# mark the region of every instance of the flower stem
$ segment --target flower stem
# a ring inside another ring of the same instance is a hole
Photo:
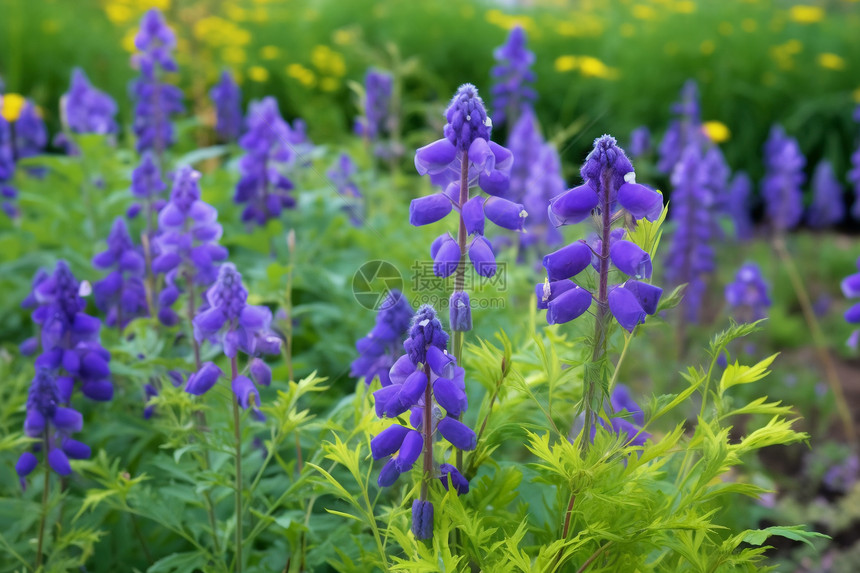
[[[458,202],[459,211],[458,243],[460,250],[460,257],[455,277],[454,291],[465,291],[465,280],[467,249],[467,231],[462,211],[463,207],[469,199],[469,192],[468,177],[469,161],[467,151],[463,151],[461,158],[460,186]],[[464,336],[463,331],[453,331],[452,350],[457,365],[462,367],[462,359]],[[462,469],[463,457],[462,450],[456,449],[456,465],[457,469]],[[462,417],[462,413],[457,418],[459,422]],[[429,383],[429,372],[428,374],[428,385]]]
[[[837,371],[832,358],[828,350],[826,340],[814,312],[813,307],[800,275],[786,246],[783,235],[776,235],[773,241],[774,249],[782,261],[796,294],[814,342],[815,348],[832,392],[833,392],[838,413],[841,419],[846,437],[852,444],[857,445],[857,435],[852,416],[847,404]]]
[[[42,500],[41,504],[42,508],[39,527],[37,547],[35,569],[37,572],[40,568],[42,563],[42,554],[45,526],[47,517],[50,479],[50,466],[47,460],[49,441],[47,426],[43,433],[43,442],[44,464],[45,468]]]
[[[237,400],[234,396],[232,399],[234,428],[235,450],[235,508],[236,518],[235,541],[235,569],[236,573],[241,573],[242,569],[242,543],[243,539],[242,530],[242,479],[241,446],[241,434],[239,405]],[[238,375],[238,368],[236,355],[231,358],[232,380],[235,380]]]
[[[432,431],[432,388],[430,382],[431,370],[428,362],[424,367],[424,371],[427,378],[427,384],[425,389],[423,419],[423,437],[424,445],[423,468],[423,477],[420,494],[420,500],[425,501],[428,497],[430,480],[431,482],[434,467],[433,460]]]

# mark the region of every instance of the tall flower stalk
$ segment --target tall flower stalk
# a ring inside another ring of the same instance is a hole
[[[543,262],[547,275],[545,283],[537,285],[538,308],[546,309],[549,324],[565,323],[580,317],[596,302],[593,344],[590,364],[586,365],[582,406],[585,424],[580,446],[586,450],[589,443],[588,434],[595,423],[595,417],[602,405],[602,388],[609,386],[606,371],[608,337],[612,316],[629,333],[648,316],[656,312],[662,289],[643,281],[650,278],[652,271],[650,255],[631,241],[624,239],[627,229],[623,226],[612,229],[620,221],[644,219],[653,221],[659,218],[663,210],[662,195],[636,182],[632,165],[613,137],[605,135],[597,139],[581,170],[585,183],[554,198],[549,208],[550,219],[558,226],[573,224],[592,219],[597,232],[588,242],[577,241],[545,256]],[[592,265],[597,271],[597,289],[594,294],[571,280]],[[617,284],[610,284],[610,275],[613,267],[629,278]]]
[[[446,490],[452,484],[458,494],[468,493],[469,483],[456,466],[449,463],[435,464],[433,442],[437,432],[458,450],[473,450],[476,446],[476,435],[472,430],[458,420],[469,404],[465,390],[465,371],[447,351],[448,337],[432,306],[424,305],[416,312],[408,337],[403,345],[406,353],[391,366],[387,384],[374,393],[376,414],[381,418],[396,418],[408,411],[411,428],[396,422],[371,440],[371,453],[375,460],[389,458],[378,477],[379,487],[392,486],[400,475],[409,471],[418,459],[422,457],[422,478],[419,496],[412,504],[412,531],[417,539],[432,539],[433,533],[434,507],[428,496],[431,484],[438,478]],[[443,417],[440,408],[446,412]]]
[[[521,26],[515,26],[510,32],[505,43],[494,51],[494,58],[499,63],[490,70],[493,80],[492,92],[494,109],[492,120],[498,126],[504,123],[510,126],[516,124],[521,114],[531,106],[537,98],[537,93],[532,86],[537,77],[531,67],[535,61],[535,54],[527,48],[527,34]]]
[[[855,221],[860,221],[860,141],[858,141],[858,146],[851,156],[851,168],[848,174],[848,180],[853,188],[854,198],[854,202],[851,208],[851,214]],[[855,122],[860,123],[860,104],[855,108],[854,117]]]

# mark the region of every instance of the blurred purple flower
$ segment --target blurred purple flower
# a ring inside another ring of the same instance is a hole
[[[224,141],[234,141],[238,139],[242,125],[242,93],[240,88],[233,78],[232,74],[227,70],[223,70],[218,83],[210,90],[209,95],[215,105],[216,115],[216,132]]]
[[[762,183],[762,195],[765,202],[766,215],[772,227],[780,233],[794,228],[800,221],[803,210],[801,185],[806,181],[803,171],[806,161],[800,150],[796,140],[787,136],[781,126],[773,126],[764,148],[764,157],[766,173]]]
[[[402,347],[413,316],[413,310],[406,298],[399,290],[391,289],[377,312],[375,327],[367,335],[355,344],[359,355],[351,364],[350,377],[363,377],[367,386],[378,376],[382,385],[386,386],[390,385],[389,372]]]
[[[495,109],[492,119],[497,127],[504,123],[515,124],[522,113],[531,106],[537,98],[537,93],[531,85],[537,79],[531,68],[535,60],[535,54],[527,49],[527,35],[522,27],[516,26],[510,30],[506,43],[494,50],[494,57],[497,63],[491,70],[493,81],[491,92]]]
[[[112,271],[107,276],[93,285],[93,293],[97,307],[103,312],[107,313],[105,324],[123,329],[133,318],[147,316],[148,312],[145,287],[143,280],[145,273],[145,262],[141,250],[134,245],[127,228],[125,220],[117,216],[107,239],[107,250],[96,255],[93,259],[93,265],[96,269]]]
[[[769,294],[769,287],[762,275],[760,268],[755,263],[747,262],[738,271],[733,282],[728,284],[725,289],[725,299],[733,316],[740,322],[753,322],[765,318],[768,310],[772,303]]]
[[[812,200],[807,213],[807,223],[814,228],[820,228],[831,227],[841,222],[845,216],[845,206],[843,200],[843,189],[836,177],[832,165],[829,161],[823,160],[816,166],[812,181]]]
[[[672,104],[671,110],[674,117],[671,122],[658,149],[658,158],[657,169],[664,173],[671,173],[675,166],[681,158],[682,153],[690,144],[700,145],[704,142],[705,138],[701,130],[701,115],[698,86],[694,80],[688,80],[682,88],[680,100]]]

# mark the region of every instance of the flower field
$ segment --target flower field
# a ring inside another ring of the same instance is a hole
[[[0,353],[0,572],[214,572],[698,572],[765,571],[848,573],[860,570],[860,47],[860,1],[661,0],[410,3],[318,0],[4,0],[0,14]]]

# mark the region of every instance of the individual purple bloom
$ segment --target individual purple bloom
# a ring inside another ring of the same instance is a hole
[[[527,214],[522,205],[503,198],[509,189],[509,181],[513,157],[510,151],[490,141],[491,123],[476,88],[470,84],[464,84],[457,91],[446,113],[447,123],[444,129],[445,137],[416,151],[415,165],[419,175],[429,175],[432,183],[442,188],[443,192],[414,200],[410,206],[410,223],[417,226],[442,220],[453,209],[459,211],[469,234],[475,235],[470,244],[459,244],[461,237],[452,245],[439,243],[444,249],[430,248],[435,262],[434,270],[438,276],[448,276],[458,269],[462,253],[468,252],[475,269],[484,276],[495,274],[495,257],[489,244],[483,237],[483,216],[487,217],[497,225],[512,230],[522,230],[524,218]],[[470,189],[476,186],[486,192],[491,198],[470,197]],[[444,265],[436,255],[445,255]],[[454,257],[454,247],[460,251]],[[460,189],[464,181],[466,189]]]
[[[15,173],[15,159],[11,126],[1,114],[0,117],[0,197],[2,197],[2,210],[11,218],[15,218],[18,214],[18,207],[11,201],[17,197],[18,192],[10,183]],[[0,93],[0,106],[2,106],[2,93]]]
[[[69,90],[61,97],[61,115],[64,119],[65,124],[71,132],[79,134],[98,134],[102,135],[115,134],[117,130],[117,124],[115,118],[117,111],[116,102],[107,94],[99,90],[92,85],[83,70],[79,68],[73,68]]]
[[[752,189],[752,183],[748,175],[744,172],[738,172],[732,179],[728,189],[727,210],[734,225],[735,236],[738,240],[743,241],[749,240],[753,234],[753,224],[750,212],[750,196]]]
[[[416,539],[423,540],[431,539],[433,535],[433,526],[434,508],[432,502],[428,500],[421,500],[417,499],[413,501],[412,512],[412,525],[411,529]]]
[[[390,73],[370,67],[364,77],[364,116],[358,120],[359,135],[377,144],[391,134],[391,98],[394,88],[394,78]]]
[[[823,160],[817,165],[813,175],[812,184],[812,202],[809,207],[806,219],[808,224],[814,228],[822,228],[836,225],[845,218],[845,206],[843,200],[843,188],[837,179],[830,161]]]
[[[356,172],[356,167],[348,153],[342,153],[339,157],[337,162],[327,173],[328,178],[335,187],[338,193],[345,203],[344,209],[349,215],[351,223],[355,226],[360,226],[363,220],[363,206],[362,202],[363,196],[359,188],[353,179]]]
[[[449,300],[449,326],[452,331],[466,332],[472,330],[472,322],[470,298],[467,292],[463,291],[454,291]]]
[[[143,280],[145,273],[145,262],[141,250],[135,246],[129,234],[125,221],[122,217],[116,217],[107,241],[107,250],[96,255],[93,259],[93,266],[100,270],[110,270],[109,275],[93,284],[93,293],[97,307],[103,312],[107,313],[106,324],[122,329],[134,318],[147,316],[148,312],[145,287]]]
[[[623,384],[618,384],[613,390],[610,402],[614,413],[619,413],[624,411],[628,412],[631,418],[636,425],[640,426],[644,426],[644,415],[642,410],[633,398],[629,388]]]
[[[211,286],[218,276],[218,265],[228,257],[227,249],[218,244],[223,229],[217,220],[218,213],[216,209],[202,200],[199,184],[200,174],[189,166],[183,166],[175,174],[170,199],[158,214],[159,234],[154,241],[158,255],[152,262],[153,272],[165,274],[164,288],[159,296],[159,319],[166,324],[175,324],[178,319],[172,307],[181,293],[188,291],[191,298],[196,299],[201,291]]]
[[[36,360],[36,366],[59,374],[58,383],[69,390],[61,393],[62,402],[68,402],[73,384],[78,383],[84,395],[94,400],[105,401],[112,399],[113,391],[109,370],[110,353],[102,347],[99,341],[100,321],[83,312],[86,305],[80,294],[89,285],[81,286],[64,261],[58,261],[54,273],[49,275],[40,271],[35,278],[32,293],[22,303],[23,308],[33,308],[32,319],[40,327],[42,352]]]
[[[451,482],[451,484],[459,495],[467,494],[469,490],[469,481],[459,472],[455,466],[446,463],[440,465],[440,470],[441,474],[439,479],[447,491],[449,488],[449,477]]]
[[[152,8],[144,14],[135,41],[135,46],[138,51],[132,58],[132,64],[140,70],[140,76],[132,83],[131,90],[135,104],[133,129],[137,139],[136,148],[139,153],[150,149],[159,156],[175,142],[174,129],[169,116],[184,111],[182,91],[175,86],[165,83],[162,77],[164,73],[177,71],[176,63],[172,55],[176,45],[175,36],[158,9]]]
[[[682,152],[690,145],[702,145],[705,138],[701,130],[701,114],[698,87],[694,80],[688,80],[682,88],[680,100],[672,105],[671,110],[674,117],[671,122],[658,149],[658,158],[657,169],[664,173],[671,173],[676,165],[681,159]]]
[[[860,272],[847,276],[842,282],[840,286],[845,297],[849,299],[860,297]],[[860,324],[860,302],[856,302],[845,312],[844,316],[846,321],[851,324]],[[860,341],[860,329],[853,331],[848,341],[848,346],[856,350],[858,347],[858,341]],[[860,271],[860,257],[858,257],[857,262],[858,271]]]
[[[685,151],[672,172],[672,214],[676,227],[667,257],[666,278],[671,284],[678,285],[686,283],[683,305],[684,320],[694,323],[698,321],[706,288],[706,279],[714,270],[716,265],[713,247],[715,220],[714,194],[709,192],[707,166],[698,146],[690,145]]]
[[[762,183],[762,194],[765,204],[766,217],[775,231],[784,232],[793,228],[800,222],[803,213],[801,187],[805,180],[803,171],[806,161],[795,139],[787,136],[781,126],[774,126],[764,147],[764,157],[766,173]]]
[[[643,411],[633,399],[627,386],[620,384],[614,388],[610,398],[612,412],[608,424],[602,418],[598,418],[598,423],[607,431],[625,437],[625,446],[644,446],[647,440],[651,438],[651,434],[643,431],[644,419]],[[597,429],[593,426],[591,430],[591,439],[594,439]]]
[[[447,351],[448,338],[433,308],[425,304],[416,313],[409,331],[409,336],[403,345],[406,352],[391,367],[386,385],[374,393],[376,414],[381,418],[396,418],[410,410],[409,427],[396,423],[371,439],[371,454],[376,461],[392,456],[380,472],[378,483],[380,487],[392,486],[400,475],[409,471],[424,451],[423,467],[444,481],[446,487],[449,474],[459,494],[468,492],[468,482],[452,465],[444,464],[437,469],[433,460],[432,440],[439,435],[457,448],[468,450],[476,448],[476,434],[458,419],[468,407],[468,400],[465,390],[465,372]],[[418,528],[415,535],[432,536],[432,508],[426,500],[429,483],[425,481],[420,497],[413,506],[413,525]],[[425,474],[425,480],[434,478]]]
[[[755,263],[747,262],[738,271],[733,282],[728,284],[725,288],[725,299],[733,316],[740,322],[753,322],[765,318],[768,310],[772,303],[769,294],[769,287],[762,275],[760,268]]]
[[[47,144],[48,137],[44,122],[32,101],[27,100],[22,109],[17,119],[13,124],[14,134],[14,150],[16,160],[35,156],[41,154]]]
[[[263,225],[270,219],[279,217],[283,209],[295,207],[295,200],[289,193],[293,188],[293,183],[283,174],[295,157],[294,149],[291,143],[292,136],[290,127],[281,117],[276,100],[270,96],[258,102],[252,102],[246,121],[247,129],[238,142],[246,152],[239,164],[241,178],[237,184],[234,199],[236,203],[246,205],[242,213],[242,221]]]
[[[505,122],[516,123],[521,113],[530,107],[537,98],[537,94],[532,85],[537,78],[531,68],[535,60],[535,55],[527,47],[527,39],[526,34],[522,27],[516,25],[510,32],[506,43],[494,50],[494,58],[498,63],[492,69],[493,86],[491,90],[495,112],[492,119],[497,126]]]
[[[91,456],[90,448],[84,444],[70,438],[69,434],[82,430],[83,418],[79,412],[71,408],[62,406],[63,400],[54,374],[45,369],[37,369],[37,373],[31,384],[27,402],[27,413],[24,425],[25,432],[29,437],[42,439],[42,444],[34,447],[34,451],[44,451],[45,460],[58,475],[65,476],[71,473],[69,459],[85,459]],[[38,460],[32,452],[24,452],[16,464],[16,469],[22,489],[26,486],[25,478],[37,467]],[[42,446],[47,446],[47,451],[43,450]]]
[[[368,385],[378,376],[382,385],[386,386],[390,385],[389,372],[400,352],[413,316],[413,310],[406,298],[399,290],[393,289],[388,293],[377,314],[375,326],[367,335],[355,344],[359,355],[351,364],[350,377],[362,377]]]
[[[242,93],[240,88],[233,78],[232,74],[227,70],[223,70],[218,83],[210,90],[209,94],[215,106],[216,116],[216,132],[224,141],[234,141],[238,139],[241,130],[242,120]]]
[[[621,326],[630,331],[648,315],[655,313],[662,289],[637,280],[650,277],[652,270],[650,255],[624,237],[624,228],[612,229],[613,213],[623,208],[635,219],[657,220],[662,211],[662,195],[636,182],[632,165],[613,137],[606,135],[597,139],[581,170],[585,183],[569,190],[554,198],[548,208],[549,219],[558,227],[583,221],[594,215],[599,234],[587,242],[577,241],[545,256],[542,263],[547,273],[547,282],[537,286],[538,307],[547,309],[547,319],[550,324],[564,323],[583,315],[591,306],[591,299],[596,298],[600,322],[607,311],[615,317]],[[593,298],[588,290],[568,282],[591,265],[599,274],[599,289]],[[631,278],[622,284],[608,285],[610,265]]]
[[[631,157],[636,159],[646,155],[651,152],[651,134],[649,130],[646,126],[639,126],[631,132],[629,149]]]
[[[837,463],[829,467],[823,477],[823,483],[830,491],[837,492],[846,493],[850,492],[856,483],[860,474],[860,458],[855,454],[850,454],[841,463]]]

